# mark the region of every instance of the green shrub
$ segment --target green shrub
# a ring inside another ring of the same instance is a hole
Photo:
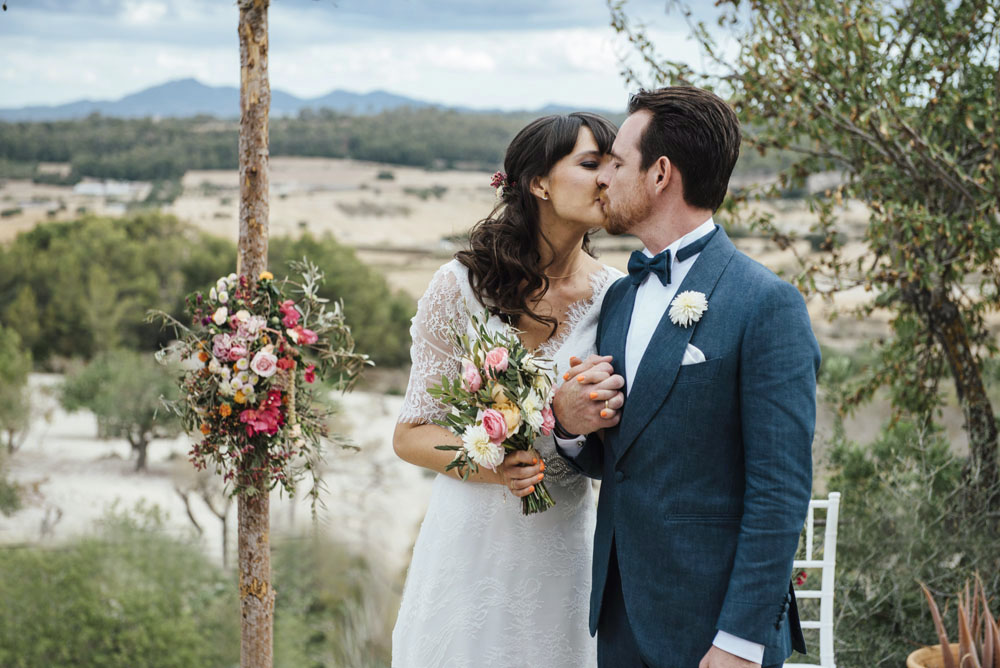
[[[275,543],[272,556],[273,582],[277,591],[275,619],[275,666],[284,667],[342,666],[354,668],[386,668],[390,665],[391,643],[391,627],[399,601],[383,577],[378,577],[364,558],[351,555],[343,546],[328,540],[302,538],[281,540]]]
[[[79,540],[59,548],[0,548],[0,665],[10,668],[43,668],[67,665],[79,668],[148,668],[233,667],[239,664],[239,609],[234,579],[209,562],[190,541],[169,538],[163,531],[163,519],[156,510],[140,510],[139,514],[109,513],[95,536]]]

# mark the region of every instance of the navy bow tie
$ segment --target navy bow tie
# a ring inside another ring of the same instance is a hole
[[[634,251],[629,258],[628,267],[630,278],[634,285],[640,285],[650,273],[654,273],[659,279],[662,285],[667,286],[671,280],[671,251],[667,249],[650,258],[640,251]],[[676,256],[678,262],[682,262],[699,253],[708,245],[718,228],[677,251]]]

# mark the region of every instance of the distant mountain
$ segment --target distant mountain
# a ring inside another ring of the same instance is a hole
[[[204,114],[219,117],[238,116],[239,90],[234,87],[212,87],[189,78],[157,85],[112,101],[83,100],[56,106],[35,106],[0,110],[0,120],[13,121],[65,120],[81,118],[93,113],[111,117],[133,118],[138,117],[186,117]],[[438,106],[431,103],[381,91],[362,94],[337,89],[320,97],[304,99],[277,89],[272,89],[271,114],[276,115],[294,115],[304,108],[326,108],[346,113],[364,115],[402,107],[420,108]]]
[[[36,106],[0,109],[0,121],[33,121],[78,119],[94,113],[104,116],[126,118],[149,117],[188,117],[198,115],[209,115],[222,118],[238,116],[239,90],[234,87],[204,85],[191,77],[160,84],[126,96],[118,100],[82,100],[55,106]],[[399,108],[446,108],[447,106],[379,90],[362,94],[338,89],[316,98],[301,98],[278,89],[272,89],[271,114],[277,116],[296,115],[303,109],[329,109],[353,115],[366,115]],[[564,105],[551,104],[536,111],[540,113],[565,113],[575,109]],[[480,110],[454,106],[457,111],[472,113],[496,113],[500,110]],[[610,116],[616,112],[597,111]]]

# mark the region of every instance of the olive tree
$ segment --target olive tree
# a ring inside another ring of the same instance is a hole
[[[819,258],[800,256],[799,288],[831,298],[835,293],[854,288],[870,291],[872,298],[855,310],[863,318],[882,308],[891,312],[892,336],[878,343],[877,361],[843,398],[842,411],[871,398],[879,388],[888,387],[897,413],[910,412],[929,420],[945,400],[939,381],[950,376],[964,416],[971,453],[966,473],[973,489],[997,491],[999,482],[997,421],[983,381],[984,361],[998,352],[986,318],[1000,304],[1000,140],[998,136],[1000,78],[1000,0],[718,0],[716,25],[707,24],[676,0],[669,7],[684,16],[705,57],[702,69],[660,57],[644,29],[631,23],[623,1],[609,0],[612,25],[632,42],[640,64],[624,70],[632,80],[653,85],[691,84],[713,89],[732,102],[746,130],[746,150],[788,152],[797,157],[774,184],[733,198],[735,207],[752,199],[774,196],[783,188],[804,186],[809,175],[831,171],[842,173],[842,184],[808,197],[817,217],[811,233],[821,240]],[[870,211],[862,253],[846,252],[839,214],[846,199],[862,200]],[[760,213],[749,215],[752,225],[769,232],[781,246],[794,249],[793,238]]]

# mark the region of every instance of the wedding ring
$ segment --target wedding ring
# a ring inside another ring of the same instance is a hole
[[[605,409],[610,410],[609,401],[610,400],[605,400],[604,405],[605,403]]]

